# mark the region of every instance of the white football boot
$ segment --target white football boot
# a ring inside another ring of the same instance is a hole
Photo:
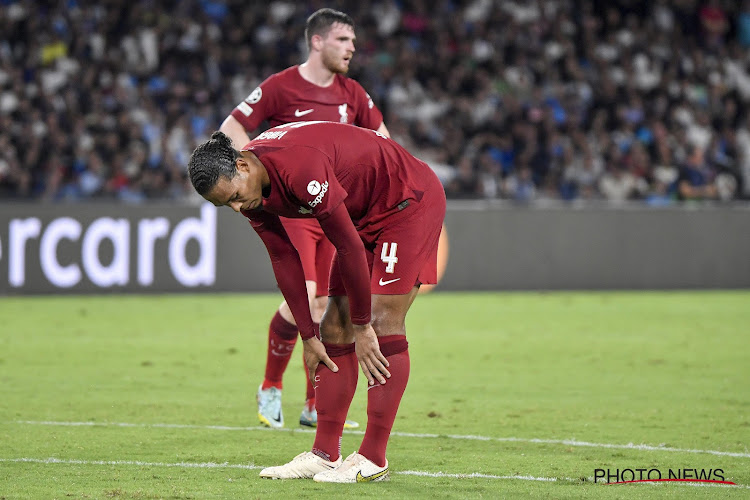
[[[332,470],[341,465],[343,459],[340,457],[335,461],[328,461],[308,451],[298,455],[288,463],[280,466],[269,467],[264,469],[260,472],[260,477],[272,479],[309,479],[319,473]]]
[[[380,467],[359,453],[354,452],[345,459],[340,466],[335,469],[322,472],[315,474],[313,478],[315,482],[344,483],[353,483],[379,481],[384,481],[389,480],[389,465],[387,461],[384,467]]]
[[[281,401],[281,390],[277,388],[273,387],[263,390],[261,385],[258,390],[256,397],[258,405],[258,417],[261,424],[268,427],[275,428],[280,428],[284,426],[284,422]]]

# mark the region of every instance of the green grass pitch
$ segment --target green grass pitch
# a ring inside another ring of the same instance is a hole
[[[393,473],[389,482],[357,485],[323,485],[308,481],[271,481],[258,478],[259,468],[282,463],[311,447],[314,434],[295,425],[304,399],[303,371],[299,344],[285,377],[284,398],[285,430],[274,431],[258,428],[254,394],[264,370],[267,324],[281,297],[270,294],[0,298],[0,499],[103,498],[384,498],[750,498],[750,292],[452,293],[437,292],[418,297],[406,321],[412,362],[411,377],[387,451]],[[595,469],[638,469],[652,470],[717,469],[737,486],[675,482],[608,485],[593,482]],[[367,417],[363,375],[349,415],[364,424]],[[363,433],[350,431],[343,436],[344,456],[357,449]]]

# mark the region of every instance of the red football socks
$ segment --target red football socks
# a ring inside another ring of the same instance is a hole
[[[387,444],[400,402],[407,385],[410,369],[410,361],[408,349],[408,344],[404,335],[393,335],[379,338],[380,350],[390,363],[388,369],[391,375],[382,386],[376,380],[374,386],[368,386],[368,400],[367,411],[368,419],[366,431],[358,452],[380,467],[385,466]]]
[[[278,311],[270,322],[267,358],[265,373],[265,378],[262,385],[262,389],[267,389],[271,387],[282,389],[282,381],[283,375],[291,357],[297,338],[297,326],[285,320]]]
[[[324,343],[328,354],[338,366],[339,371],[334,373],[322,362],[317,369],[315,383],[315,396],[318,421],[315,439],[312,452],[324,459],[330,461],[336,461],[340,455],[341,438],[346,417],[357,386],[358,370],[358,363],[354,350],[354,343],[342,345]]]

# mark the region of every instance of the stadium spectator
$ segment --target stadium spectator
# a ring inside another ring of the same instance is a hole
[[[716,183],[716,172],[706,159],[703,149],[697,146],[692,146],[689,151],[685,163],[681,168],[678,180],[678,193],[680,198],[684,200],[694,200],[714,199],[718,197],[718,191]]]
[[[481,190],[480,183],[473,164],[471,158],[467,156],[462,156],[458,162],[457,171],[445,187],[446,195],[453,198],[477,198],[481,197]]]
[[[609,150],[609,143],[644,145],[652,170],[659,160],[653,127],[660,123],[674,162],[682,162],[688,145],[708,149],[713,139],[737,143],[732,163],[720,173],[737,186],[731,198],[750,198],[750,157],[746,152],[750,95],[750,3],[721,0],[641,1],[550,0],[543,2],[441,2],[427,9],[427,3],[384,0],[340,1],[335,4],[359,20],[359,51],[349,73],[367,89],[399,141],[440,170],[446,187],[458,173],[460,159],[468,157],[478,177],[486,169],[485,146],[511,133],[515,158],[526,157],[539,198],[579,199],[584,191],[571,191],[562,151],[582,133],[590,138],[594,158]],[[295,29],[318,7],[316,2],[201,2],[89,1],[46,3],[5,0],[0,15],[0,138],[8,147],[0,149],[0,194],[5,198],[87,199],[99,197],[140,202],[156,198],[195,199],[182,172],[186,155],[262,78],[306,59],[306,45]],[[108,189],[87,191],[75,187],[92,151],[99,153]],[[133,166],[141,160],[133,143],[146,144],[147,165]],[[654,191],[654,171],[635,174]],[[39,152],[60,156],[59,173]],[[589,199],[605,198],[598,179]],[[486,189],[487,197],[508,197],[506,191]],[[504,164],[501,182],[515,172]],[[473,194],[450,191],[451,196],[465,197]]]
[[[385,449],[409,375],[410,364],[404,319],[422,284],[436,284],[438,245],[446,204],[443,186],[430,168],[384,135],[351,125],[328,122],[305,122],[282,125],[260,135],[239,152],[232,148],[232,141],[219,131],[192,153],[188,168],[191,181],[198,193],[217,206],[226,205],[246,216],[267,247],[278,284],[292,311],[303,339],[305,361],[311,378],[316,381],[316,402],[319,418],[313,450],[300,454],[283,466],[265,468],[259,475],[276,479],[312,478],[322,482],[351,483],[386,479],[390,470]],[[331,269],[328,305],[320,327],[321,342],[310,314],[301,260],[278,217],[315,217],[337,251]],[[368,380],[368,422],[360,449],[342,461],[340,446],[344,421],[356,389],[358,373],[357,361]]]
[[[222,123],[220,130],[232,139],[235,148],[240,149],[249,141],[248,134],[253,134],[266,120],[272,125],[292,122],[321,120],[349,123],[369,128],[389,136],[381,113],[365,90],[356,82],[345,77],[355,50],[354,20],[343,12],[325,8],[314,12],[306,21],[305,37],[309,52],[307,60],[302,65],[295,65],[269,77],[247,96]],[[297,325],[285,300],[277,310],[269,325],[268,352],[264,379],[257,390],[258,416],[261,423],[269,427],[283,427],[282,398],[282,379],[297,340]],[[301,256],[313,320],[319,324],[327,301],[329,268],[335,251],[315,219],[282,219],[282,224]],[[306,399],[299,421],[301,425],[313,427],[317,426],[317,414],[315,406],[315,388],[306,376]],[[347,421],[347,427],[358,427],[357,422]]]

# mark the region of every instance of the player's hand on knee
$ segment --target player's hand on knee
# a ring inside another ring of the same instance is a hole
[[[381,384],[386,384],[386,378],[390,378],[390,373],[387,369],[389,363],[380,351],[377,336],[371,325],[354,325],[355,335],[355,350],[357,358],[364,374],[368,380],[368,385],[374,385],[376,379]]]
[[[313,337],[303,342],[303,355],[306,366],[308,370],[308,375],[311,381],[314,381],[318,366],[321,362],[334,372],[338,372],[338,367],[328,355],[322,342],[317,337]]]

